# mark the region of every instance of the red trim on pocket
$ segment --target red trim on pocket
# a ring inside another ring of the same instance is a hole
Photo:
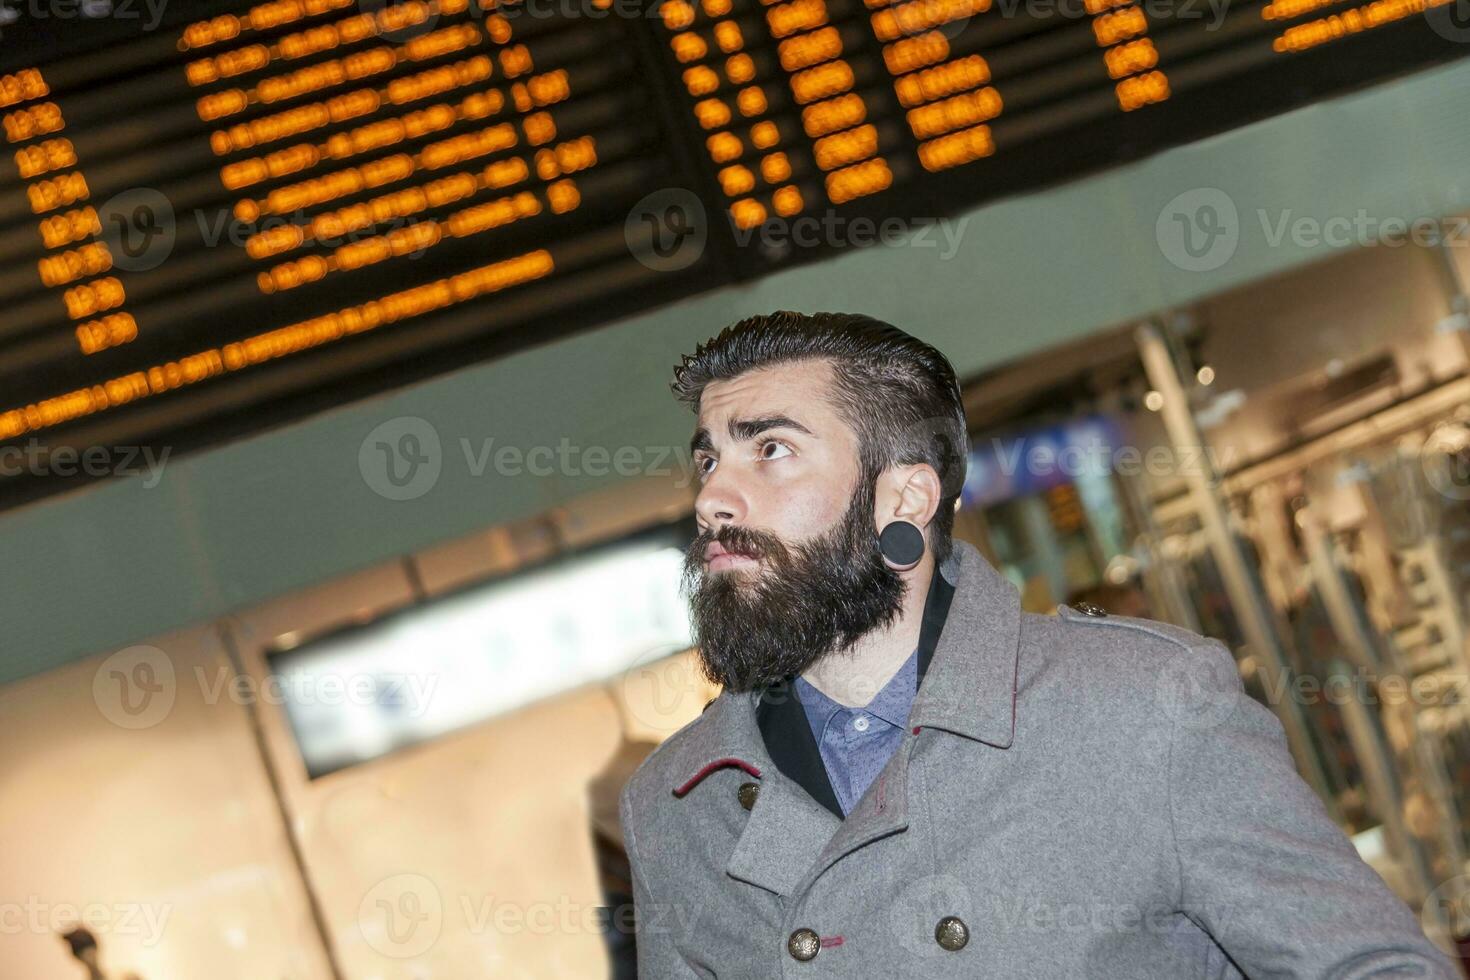
[[[832,937],[822,937],[820,940],[820,948],[828,948],[843,945],[844,941],[844,936],[834,936]]]
[[[761,771],[753,765],[743,760],[732,757],[728,757],[715,760],[701,768],[696,774],[683,784],[673,790],[673,796],[682,797],[712,772],[729,767],[738,767],[754,777],[760,778]]]

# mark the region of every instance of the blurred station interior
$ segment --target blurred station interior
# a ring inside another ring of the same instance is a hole
[[[1278,712],[1299,769],[1344,831],[1447,950],[1470,938],[1470,115],[1470,31],[1455,5],[1425,0],[1189,4],[1006,4],[984,0],[662,0],[621,12],[617,4],[315,2],[256,3],[0,5],[0,109],[8,145],[0,169],[0,740],[0,975],[33,978],[624,977],[625,938],[605,910],[625,887],[615,796],[634,766],[715,694],[694,661],[678,572],[693,528],[688,414],[667,392],[677,357],[741,316],[778,309],[866,311],[939,346],[962,376],[973,445],[956,531],[1007,574],[1033,613],[1077,601],[1186,626],[1229,643],[1248,690]]]

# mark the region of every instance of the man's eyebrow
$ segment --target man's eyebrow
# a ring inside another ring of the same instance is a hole
[[[736,441],[746,441],[770,429],[787,428],[815,438],[814,434],[806,427],[788,416],[776,414],[747,419],[730,419],[727,425],[731,438]],[[712,443],[708,430],[702,426],[695,431],[690,443],[691,453],[712,448]]]

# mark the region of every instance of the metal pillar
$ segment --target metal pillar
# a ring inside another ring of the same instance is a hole
[[[1401,809],[1396,803],[1402,797],[1391,756],[1366,705],[1356,698],[1347,698],[1342,706],[1346,729],[1361,767],[1367,792],[1382,820],[1389,847],[1410,879],[1416,903],[1421,903],[1433,887],[1433,878],[1422,849],[1407,828]],[[1449,934],[1448,924],[1444,919],[1443,909],[1425,906],[1425,911],[1441,936]],[[1350,671],[1345,662],[1339,661],[1339,670]]]
[[[1355,702],[1342,705],[1349,738],[1360,761],[1371,806],[1383,822],[1390,849],[1411,878],[1417,902],[1421,902],[1434,885],[1423,845],[1410,833],[1403,818],[1404,798],[1401,781],[1395,776],[1394,754],[1366,705]],[[1385,657],[1358,604],[1354,601],[1336,557],[1330,533],[1310,508],[1302,511],[1302,526],[1313,576],[1346,660],[1365,677],[1377,677],[1386,672],[1406,678],[1410,676],[1390,646]],[[1441,809],[1438,823],[1442,830],[1451,823],[1450,813],[1443,809],[1443,794],[1436,771],[1422,772],[1422,735],[1415,720],[1412,724],[1414,766],[1427,793]],[[1456,843],[1441,839],[1451,855],[1459,855]],[[1452,865],[1458,867],[1458,859],[1451,856]]]
[[[1208,455],[1201,451],[1205,446],[1162,328],[1154,323],[1140,324],[1134,336],[1151,386],[1162,395],[1161,418],[1178,454],[1198,459],[1198,464],[1182,474],[1250,648],[1260,663],[1267,691],[1280,694],[1272,706],[1282,724],[1300,774],[1314,788],[1330,814],[1337,815],[1337,807],[1309,733],[1303,710],[1291,696],[1285,656],[1265,598],[1255,586],[1240,544],[1230,530],[1225,504],[1217,493],[1218,476]]]

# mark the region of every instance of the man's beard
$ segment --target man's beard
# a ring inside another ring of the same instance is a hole
[[[900,576],[884,563],[873,526],[872,490],[857,493],[837,526],[810,541],[788,546],[773,534],[737,526],[726,526],[718,533],[699,533],[687,551],[683,573],[683,590],[690,595],[691,618],[703,671],[709,679],[735,692],[752,690],[800,674],[826,654],[847,650],[861,637],[894,621],[901,611],[906,585]],[[705,548],[714,540],[728,551],[762,559],[762,566],[737,566],[721,573],[705,573]]]

